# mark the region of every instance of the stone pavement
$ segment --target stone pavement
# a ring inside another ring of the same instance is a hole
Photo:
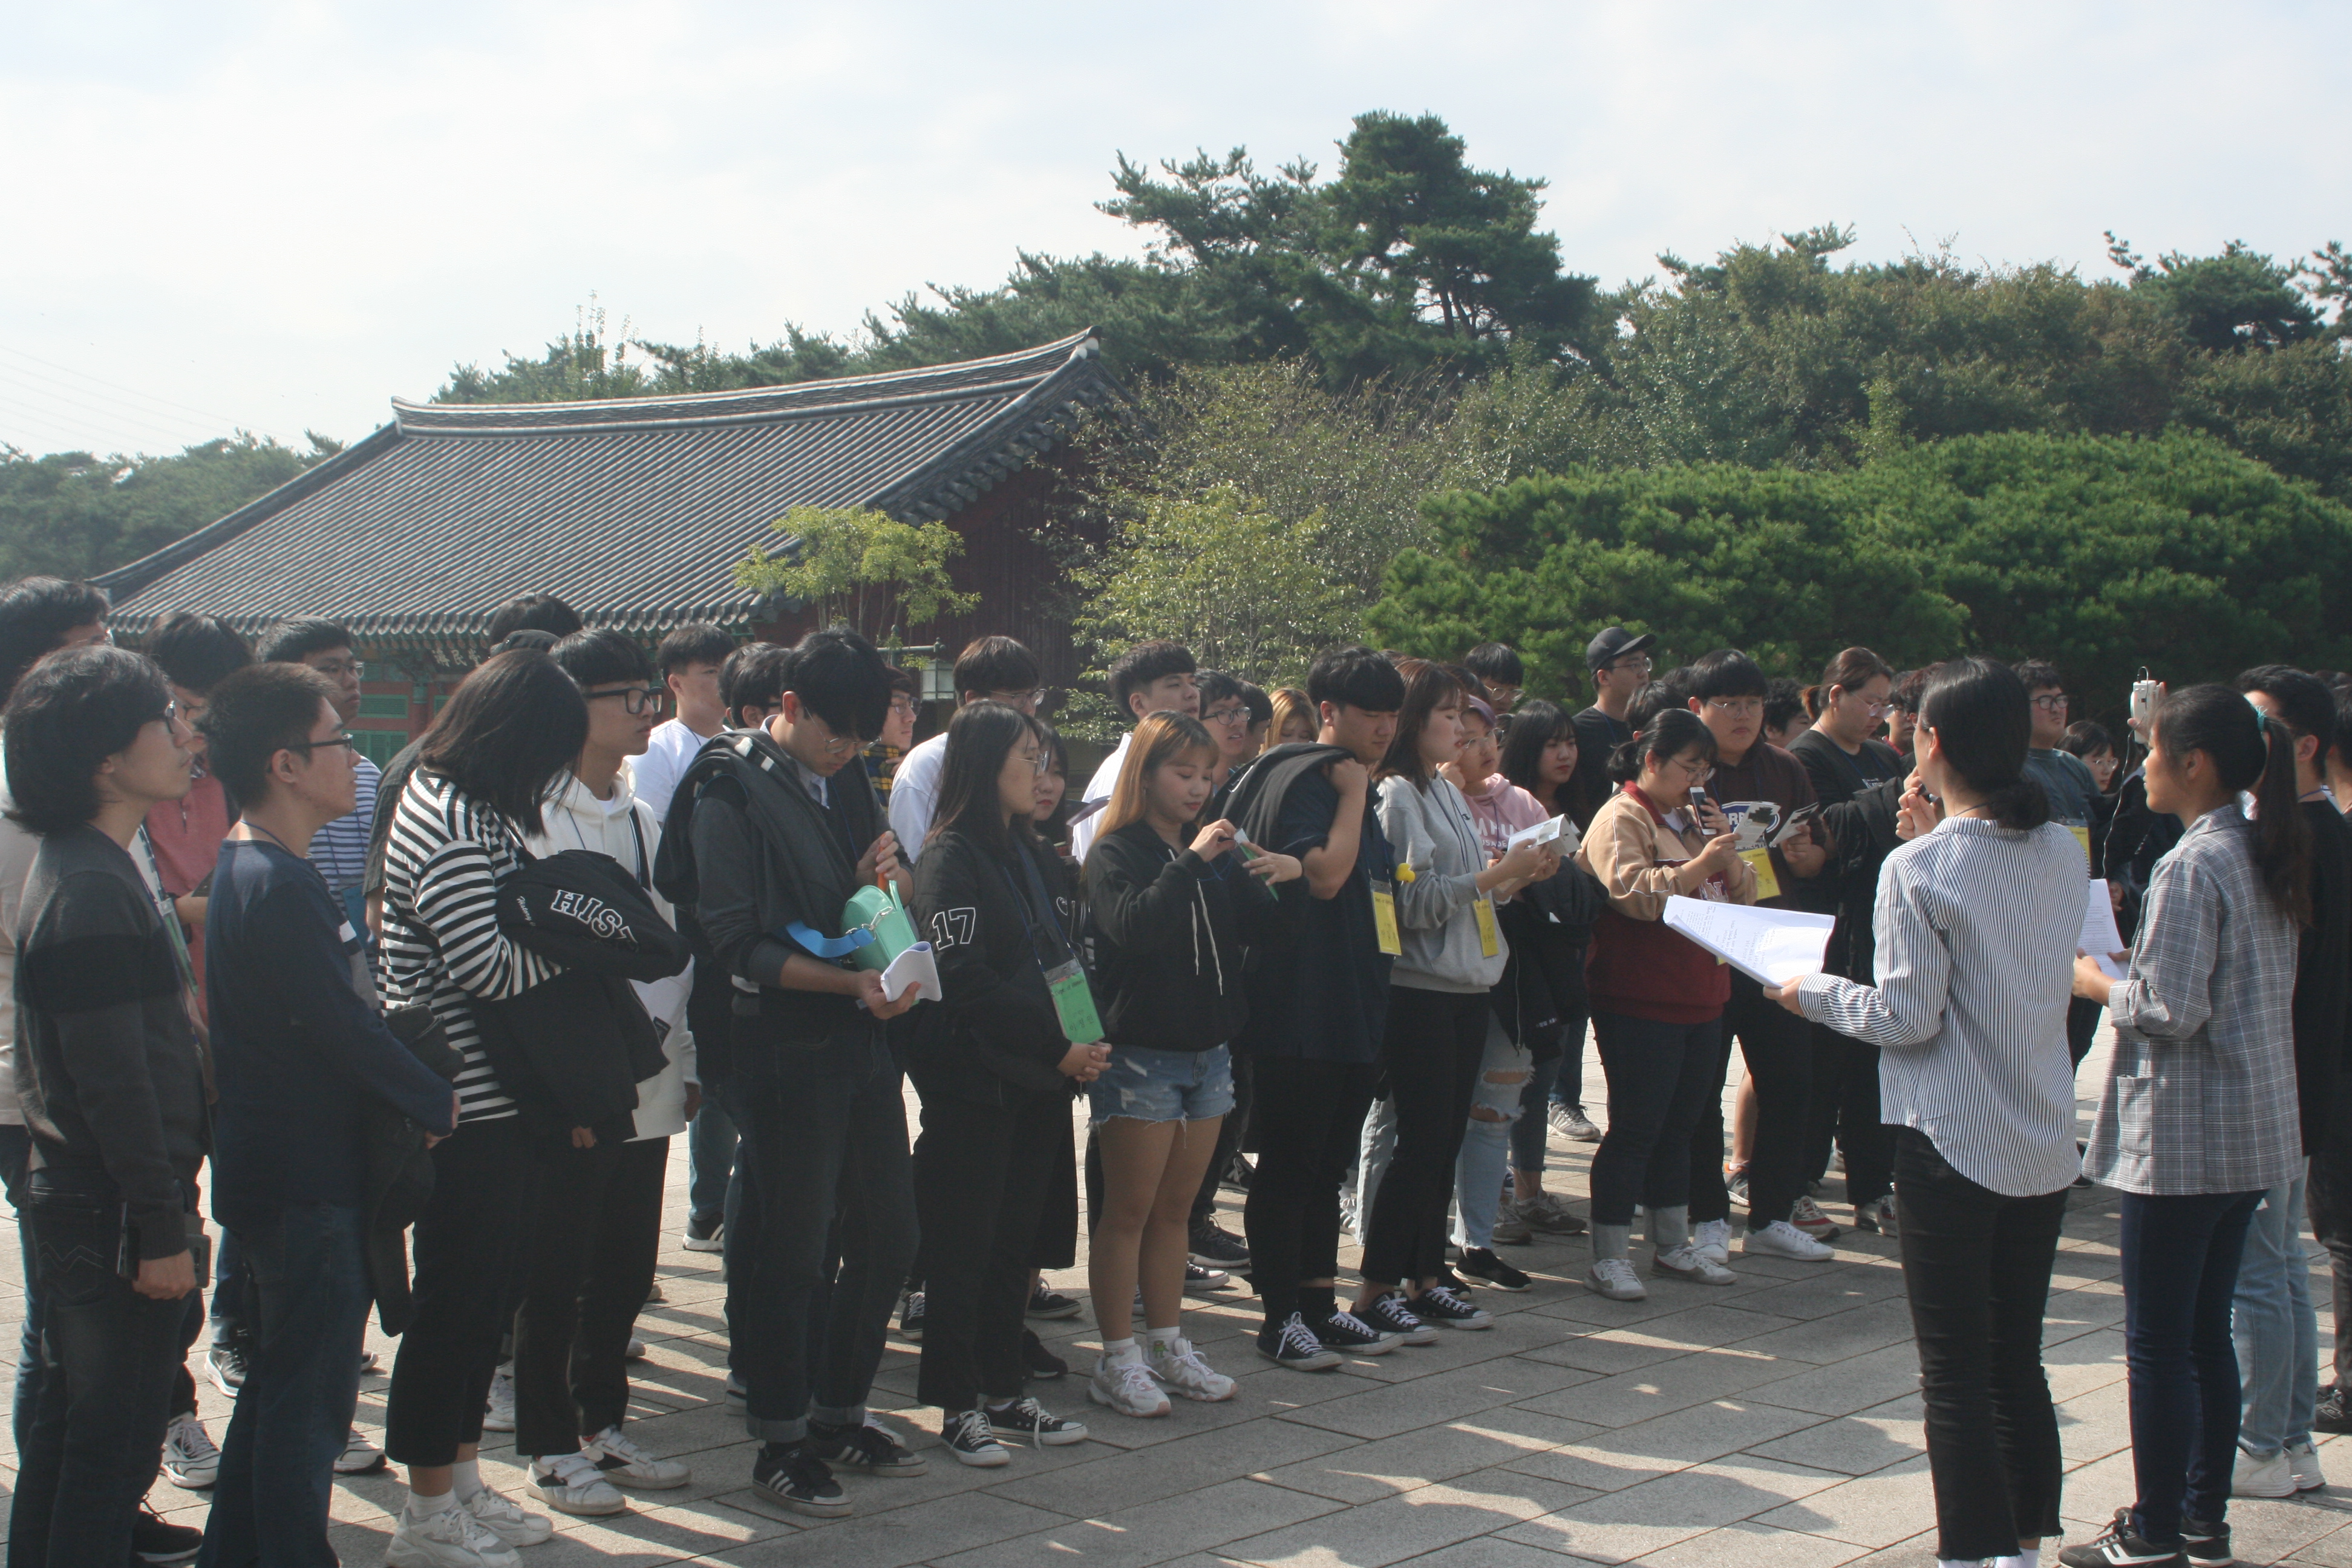
[[[1497,1325],[1312,1375],[1267,1366],[1249,1347],[1255,1314],[1239,1295],[1188,1312],[1189,1332],[1241,1389],[1229,1404],[1178,1404],[1168,1419],[1132,1421],[1087,1405],[1080,1376],[1033,1386],[1051,1409],[1088,1421],[1094,1441],[1040,1452],[1016,1448],[1009,1468],[968,1470],[936,1447],[937,1413],[914,1406],[915,1347],[894,1338],[874,1402],[932,1463],[919,1479],[843,1479],[856,1512],[830,1521],[772,1518],[746,1500],[752,1447],[719,1403],[726,1360],[714,1258],[678,1248],[686,1173],[684,1139],[675,1141],[663,1292],[638,1324],[652,1354],[637,1370],[632,1431],[640,1442],[696,1467],[690,1488],[635,1497],[633,1512],[596,1522],[560,1517],[556,1540],[521,1553],[528,1568],[698,1562],[864,1568],[1307,1564],[1350,1568],[1564,1568],[1579,1561],[1716,1568],[1925,1568],[1933,1562],[1932,1510],[1906,1307],[1892,1244],[1850,1234],[1828,1265],[1733,1258],[1739,1283],[1718,1289],[1659,1280],[1647,1303],[1610,1304],[1576,1283],[1588,1258],[1582,1241],[1542,1240],[1507,1254],[1538,1280],[1525,1294],[1477,1293]],[[2048,1309],[2047,1363],[2062,1410],[2070,1539],[2082,1539],[2130,1493],[2113,1194],[2077,1192]],[[2352,1486],[2301,1500],[2232,1504],[2241,1561],[2352,1567]],[[345,1564],[376,1564],[402,1486],[379,1475],[338,1484],[337,1542]],[[0,1348],[13,1358],[19,1301],[13,1227],[4,1227]],[[1588,1147],[1554,1139],[1553,1186],[1582,1201]],[[1087,1363],[1095,1332],[1086,1318],[1037,1326],[1072,1363]],[[151,1500],[176,1519],[201,1525],[205,1500],[158,1480]],[[510,1448],[486,1454],[485,1474],[511,1496],[529,1501]],[[376,1377],[362,1390],[360,1422],[380,1435],[385,1384]],[[229,1403],[204,1382],[204,1413],[216,1439],[226,1434]],[[2326,1460],[2352,1484],[2352,1450],[2323,1439]],[[1082,1269],[1054,1281],[1082,1291]],[[2101,1081],[2095,1056],[2081,1082]]]

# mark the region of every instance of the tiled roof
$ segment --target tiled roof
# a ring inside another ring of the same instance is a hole
[[[322,616],[346,623],[362,639],[447,644],[454,651],[480,635],[496,605],[520,593],[554,593],[595,624],[649,632],[691,617],[741,625],[758,599],[735,583],[734,567],[754,547],[781,545],[770,525],[793,505],[873,506],[907,520],[948,518],[1066,437],[1080,408],[1116,395],[1089,332],[1022,353],[971,362],[824,382],[685,396],[527,405],[415,405],[394,400],[394,421],[261,499],[161,551],[98,579],[115,597],[114,627],[137,637],[174,609],[209,611],[250,633],[290,616]]]

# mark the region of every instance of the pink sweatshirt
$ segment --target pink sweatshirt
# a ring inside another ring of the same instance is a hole
[[[1498,772],[1489,776],[1478,792],[1463,790],[1479,833],[1482,847],[1489,863],[1505,852],[1510,835],[1545,821],[1550,816],[1531,794],[1513,784]]]

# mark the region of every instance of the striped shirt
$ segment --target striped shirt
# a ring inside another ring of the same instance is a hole
[[[502,1091],[483,1046],[471,999],[511,997],[562,971],[561,966],[509,942],[497,922],[496,901],[499,885],[519,869],[518,837],[508,819],[455,789],[446,779],[420,769],[411,774],[396,805],[387,838],[381,963],[386,1004],[425,1001],[466,1064],[456,1080],[462,1122],[516,1115],[516,1103]]]
[[[340,895],[364,883],[381,772],[375,763],[365,756],[354,754],[358,802],[352,813],[331,822],[318,831],[309,847],[308,857],[333,893]]]
[[[1806,976],[1800,990],[1805,1016],[1845,1036],[1879,1046],[1882,1120],[1923,1132],[1954,1170],[1982,1186],[2011,1197],[2045,1194],[2068,1186],[2080,1169],[2074,1142],[2074,1091],[2065,1029],[2074,952],[2085,908],[2080,845],[2056,823],[2019,833],[1977,818],[1953,817],[1886,857],[1874,905],[1877,985],[1825,975]]]
[[[2284,1184],[2301,1170],[2302,1151],[2293,1040],[2293,998],[2299,956],[2296,923],[2268,895],[2253,857],[2253,828],[2234,804],[2199,817],[2153,870],[2127,976],[2111,987],[2108,1003],[2117,1037],[2084,1163],[2085,1173],[2122,1191],[2156,1195],[2246,1193]]]

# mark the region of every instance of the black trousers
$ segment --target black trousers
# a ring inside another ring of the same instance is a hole
[[[2099,1003],[2080,997],[2070,999],[2067,1019],[2068,1047],[2071,1063],[2078,1068],[2095,1042],[2095,1036],[2104,1009]]]
[[[1021,1338],[1039,1226],[1059,1168],[1071,1165],[1070,1100],[1066,1093],[1035,1094],[1013,1105],[987,1105],[933,1093],[922,1094],[921,1131],[914,1152],[914,1189],[921,1233],[926,1308],[917,1395],[922,1402],[950,1412],[971,1410],[984,1401],[1019,1398],[1025,1370],[1021,1358]]]
[[[1490,1003],[1486,993],[1461,994],[1429,991],[1400,984],[1391,988],[1381,1058],[1387,1094],[1396,1110],[1396,1146],[1374,1198],[1360,1271],[1365,1280],[1391,1285],[1431,1278],[1444,1272],[1447,1221],[1478,1068],[1483,1058]]]
[[[1952,1168],[1926,1136],[1906,1127],[1893,1131],[1900,1254],[1920,1363],[1927,1439],[1938,1521],[1938,1557],[1969,1561],[2016,1552],[2021,1540],[2061,1533],[2062,1458],[2056,1417],[2041,1355],[2043,1316],[2067,1191],[2015,1198],[1986,1189]]]
[[[387,1400],[385,1450],[392,1460],[406,1466],[444,1467],[455,1463],[458,1446],[479,1441],[486,1400],[502,1338],[511,1322],[514,1284],[525,1248],[525,1225],[534,1199],[537,1162],[519,1117],[467,1121],[431,1151],[436,1187],[412,1233],[415,1319],[401,1339]]]
[[[2332,1310],[2335,1326],[2331,1382],[2336,1386],[2352,1388],[2352,1141],[2341,1135],[2328,1139],[2311,1157],[2307,1187],[2307,1213],[2315,1237],[2329,1253],[2332,1281]],[[2337,1112],[2330,1126],[2340,1129],[2347,1126],[2346,1113],[2352,1109],[2352,1089],[2339,1093]]]
[[[1697,1213],[1691,1189],[1691,1129],[1710,1102],[1719,1105],[1724,1063],[1719,1017],[1695,1024],[1672,1023],[1596,1011],[1591,1024],[1608,1089],[1608,1128],[1592,1158],[1591,1168],[1591,1214],[1595,1225],[1631,1226],[1634,1207],[1668,1208],[1688,1205]],[[1717,1193],[1722,1187],[1720,1169],[1710,1169]]]
[[[1249,1058],[1236,1054],[1231,1057],[1231,1073],[1235,1102],[1223,1119],[1215,1146],[1191,1213],[1191,1223],[1195,1231],[1213,1218],[1216,1194],[1223,1176],[1237,1154],[1243,1150],[1249,1132],[1249,1121],[1254,1095]]]
[[[1736,971],[1730,976],[1731,994],[1724,1014],[1720,1067],[1713,1075],[1715,1091],[1703,1106],[1690,1142],[1690,1216],[1694,1222],[1728,1218],[1729,1207],[1722,1170],[1725,1145],[1721,1097],[1731,1040],[1736,1037],[1755,1088],[1758,1115],[1753,1153],[1748,1168],[1749,1230],[1786,1218],[1805,1187],[1801,1172],[1811,1110],[1812,1026],[1764,994],[1759,983]]]
[[[625,1358],[628,1338],[655,1278],[669,1140],[665,1138],[554,1150],[542,1159],[528,1248],[528,1271],[515,1323],[514,1361],[518,1453],[528,1458],[552,1458],[576,1451],[582,1439],[624,1421],[629,1396]]]
[[[1892,1131],[1880,1121],[1879,1048],[1814,1023],[1811,1026],[1813,1049],[1811,1107],[1801,1173],[1809,1183],[1824,1177],[1832,1145],[1846,1154],[1845,1187],[1848,1201],[1858,1206],[1885,1195],[1891,1189]]]
[[[1260,1152],[1243,1220],[1250,1251],[1250,1273],[1270,1325],[1278,1325],[1297,1310],[1300,1280],[1336,1279],[1340,1226],[1339,1187],[1356,1151],[1379,1071],[1372,1066],[1258,1056],[1252,1063],[1255,1097],[1253,1114]]]

